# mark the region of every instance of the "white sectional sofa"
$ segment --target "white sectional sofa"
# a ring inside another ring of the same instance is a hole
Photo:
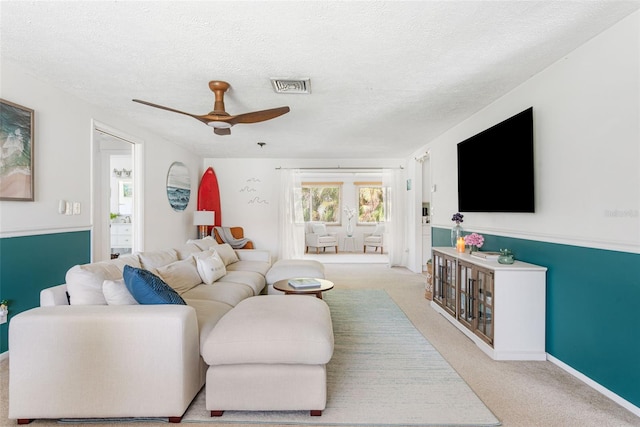
[[[234,250],[227,244],[220,245],[210,238],[191,241],[179,248],[138,253],[113,260],[75,266],[68,271],[65,284],[42,290],[41,306],[14,316],[10,324],[9,335],[10,360],[9,418],[25,423],[37,418],[81,418],[166,417],[173,422],[178,422],[204,383],[208,366],[201,357],[201,347],[218,320],[243,300],[260,294],[265,287],[265,276],[271,266],[270,252],[256,249]],[[123,271],[140,273],[144,270],[151,271],[173,288],[186,304],[138,304],[124,283]],[[211,264],[212,249],[216,250],[225,265],[223,270],[215,263]],[[215,278],[212,284],[204,283]]]

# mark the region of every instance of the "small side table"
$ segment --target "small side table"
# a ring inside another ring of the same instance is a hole
[[[354,252],[355,250],[355,237],[351,236],[345,236],[343,240],[343,252]]]
[[[330,290],[334,287],[334,283],[328,280],[317,278],[313,278],[321,284],[318,286],[306,288],[295,288],[288,284],[289,279],[279,280],[273,284],[274,289],[284,292],[286,296],[287,295],[292,294],[315,295],[317,298],[322,299],[322,292]],[[301,279],[300,277],[295,279]]]

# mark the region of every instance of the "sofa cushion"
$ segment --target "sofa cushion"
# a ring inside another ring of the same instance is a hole
[[[337,241],[335,237],[330,235],[326,235],[318,237],[318,243],[321,244],[325,244],[336,245],[337,243],[336,244]]]
[[[265,275],[265,277],[267,284],[271,285],[280,280],[299,277],[316,278],[325,278],[324,265],[318,261],[314,260],[289,259],[277,260]]]
[[[207,237],[200,239],[191,239],[187,241],[187,243],[191,243],[196,245],[197,246],[202,250],[207,250],[218,243],[216,241],[212,236],[207,236]]]
[[[253,291],[253,295],[259,295],[264,288],[266,284],[265,277],[259,273],[251,271],[230,271],[228,270],[226,275],[215,283],[214,287],[223,282],[230,283],[243,284],[249,286]]]
[[[164,266],[173,262],[178,261],[178,257],[176,249],[167,249],[165,250],[152,251],[137,253],[140,260],[141,267],[148,270]]]
[[[136,267],[140,267],[137,256],[126,256],[121,259],[117,259],[74,266],[67,271],[65,279],[70,298],[70,305],[107,305],[102,289],[103,280],[116,280],[122,278],[122,272],[125,265],[130,265]]]
[[[179,294],[174,290],[159,277],[146,270],[128,266],[125,266],[123,274],[126,286],[138,303],[143,304],[186,304]]]
[[[236,283],[218,281],[210,285],[202,284],[193,288],[181,295],[189,305],[191,300],[209,300],[222,302],[231,306],[235,306],[241,301],[247,298],[254,296],[254,292],[253,288],[247,285]]]
[[[324,224],[313,224],[312,226],[312,230],[314,234],[317,234],[321,236],[326,236],[327,234],[326,225]]]
[[[116,280],[105,280],[103,283],[103,293],[108,305],[136,305],[138,303],[128,290],[123,278]]]
[[[213,247],[219,255],[222,260],[226,266],[239,261],[239,259],[233,248],[227,243],[221,244],[217,244]]]
[[[181,260],[185,259],[194,254],[203,251],[198,246],[193,243],[188,243],[180,247],[176,248],[177,255],[180,260]]]
[[[157,275],[177,292],[181,294],[198,285],[202,282],[201,278],[196,267],[195,260],[191,255],[190,257],[184,260],[177,261],[155,269]]]
[[[202,351],[203,345],[210,333],[221,318],[233,309],[230,305],[218,301],[196,300],[187,300],[189,306],[194,308],[196,312],[199,334],[200,351]],[[201,285],[205,287],[209,285]]]
[[[203,358],[208,365],[249,364],[263,363],[284,364],[326,364],[332,358],[334,347],[334,338],[329,307],[323,300],[301,295],[282,296],[278,295],[269,295],[249,298],[241,302],[232,310],[220,319],[207,338],[201,350]]]
[[[195,258],[197,270],[203,283],[210,285],[225,275],[226,271],[225,265],[217,252],[213,251],[209,257],[201,257]]]
[[[271,267],[271,264],[267,262],[255,261],[246,261],[240,260],[240,261],[230,264],[226,267],[227,273],[231,271],[246,271],[255,272],[265,276]]]

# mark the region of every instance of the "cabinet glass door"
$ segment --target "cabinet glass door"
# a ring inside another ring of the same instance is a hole
[[[473,266],[462,261],[458,261],[459,302],[458,311],[458,319],[463,325],[472,330],[474,329],[473,321],[474,319],[474,297],[475,279],[473,275]]]
[[[494,278],[493,271],[487,269],[476,267],[477,281],[477,315],[476,334],[489,344],[493,344],[493,335],[494,307],[495,303],[494,296]]]
[[[454,317],[458,317],[456,315],[457,296],[456,283],[455,259],[448,257],[444,257],[445,270],[446,274],[443,283],[445,298],[445,310]]]
[[[443,278],[445,273],[444,270],[444,260],[443,255],[439,253],[434,251],[433,254],[433,269],[434,267],[433,276],[434,285],[433,294],[433,300],[443,307],[444,303]]]
[[[450,314],[455,317],[456,315],[456,280],[455,259],[437,251],[433,251],[434,269],[434,291],[433,300],[442,307]]]

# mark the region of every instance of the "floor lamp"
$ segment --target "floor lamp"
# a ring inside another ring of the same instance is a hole
[[[198,238],[201,239],[207,236],[207,230],[208,226],[213,226],[215,222],[215,211],[194,211],[194,219],[193,224],[197,226],[199,230]]]

